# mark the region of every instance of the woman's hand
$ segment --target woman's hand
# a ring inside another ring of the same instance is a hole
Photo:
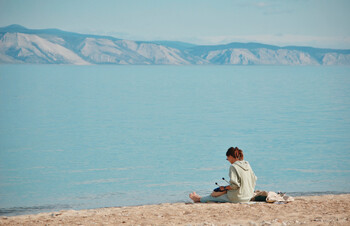
[[[229,186],[225,186],[225,188],[224,186],[225,190],[231,190],[233,189]]]

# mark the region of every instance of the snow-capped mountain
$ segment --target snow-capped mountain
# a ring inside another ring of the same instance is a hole
[[[350,50],[322,49],[318,48],[293,46],[281,47],[256,43],[231,43],[226,45],[208,46],[196,46],[187,50],[191,55],[199,57],[207,61],[212,64],[223,64],[246,65],[350,65]]]
[[[203,46],[199,46],[187,43],[166,41],[158,41],[150,42],[123,40],[107,36],[88,35],[62,31],[55,29],[44,29],[38,30],[28,29],[19,25],[11,25],[11,26],[0,28],[0,63],[29,63],[52,64],[74,64],[78,65],[97,64],[161,64],[180,65],[203,64],[254,65],[258,64],[273,65],[350,65],[350,50],[321,49],[308,47],[299,47],[293,46],[285,47],[281,47],[256,43],[233,43],[225,45]]]
[[[0,60],[5,63],[48,63],[83,64],[90,64],[83,59],[73,51],[59,44],[59,42],[64,42],[64,40],[58,38],[56,42],[50,41],[41,37],[37,35],[32,34],[16,33],[6,33],[1,37],[0,44]]]

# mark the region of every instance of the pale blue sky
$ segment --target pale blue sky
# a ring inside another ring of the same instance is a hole
[[[29,28],[39,29],[44,28],[53,28],[82,33],[89,33],[114,36],[120,38],[135,40],[175,40],[201,44],[218,44],[236,41],[243,42],[248,42],[252,41],[280,45],[306,45],[318,47],[343,48],[350,48],[350,0],[344,0],[214,0],[105,0],[0,0],[0,27],[12,24],[19,24]]]

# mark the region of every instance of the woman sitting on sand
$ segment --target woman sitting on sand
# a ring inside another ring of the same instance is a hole
[[[222,203],[225,202],[240,203],[245,202],[249,202],[253,196],[257,178],[254,173],[249,163],[243,160],[244,158],[242,150],[236,147],[230,147],[226,153],[227,159],[231,164],[229,169],[230,185],[228,186],[221,186],[219,192],[212,192],[210,196],[201,197],[194,192],[188,196],[195,202],[200,202],[204,203],[209,202],[218,202]]]

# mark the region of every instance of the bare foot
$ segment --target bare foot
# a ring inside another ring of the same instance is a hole
[[[196,202],[200,202],[201,197],[197,194],[195,193],[197,192],[194,192],[189,195],[189,196],[196,204]]]

